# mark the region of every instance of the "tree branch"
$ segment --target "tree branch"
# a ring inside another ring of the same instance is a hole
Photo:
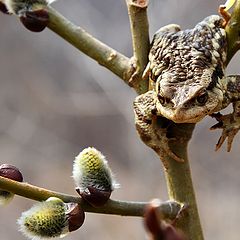
[[[136,75],[138,76],[133,76],[131,81],[136,83],[138,89],[138,92],[143,93],[148,90],[148,79],[142,79],[142,74],[148,62],[148,55],[150,47],[149,36],[149,29],[147,13],[148,0],[126,0],[130,22],[132,37],[133,49],[133,53],[137,68]]]
[[[131,202],[115,200],[109,200],[104,206],[97,208],[92,207],[79,197],[74,196],[49,190],[31,185],[27,183],[14,181],[0,176],[0,189],[11,192],[20,196],[31,199],[39,201],[43,201],[51,197],[57,197],[61,199],[65,202],[75,202],[81,204],[82,208],[87,212],[118,215],[127,216],[135,216],[142,217],[144,214],[144,209],[148,203],[144,202]],[[162,202],[159,207],[159,211],[164,219],[174,219],[178,214],[182,207],[182,205],[176,202],[172,201],[168,201],[166,202]]]
[[[170,150],[174,152],[175,155],[184,160],[183,162],[178,161],[171,156],[162,143],[158,141],[158,136],[161,136],[163,134],[161,126],[157,124],[152,128],[155,130],[149,129],[144,129],[143,133],[148,132],[145,136],[141,135],[147,139],[145,140],[148,145],[148,139],[154,139],[155,143],[151,142],[150,146],[158,155],[163,164],[165,176],[167,184],[169,199],[178,202],[186,204],[187,208],[187,213],[177,220],[175,224],[179,228],[183,231],[189,240],[203,240],[203,235],[201,227],[193,185],[191,175],[191,171],[188,159],[187,153],[187,149],[188,143],[191,138],[194,128],[195,124],[176,124],[169,121],[167,129],[167,135],[169,139],[168,143]]]
[[[227,64],[228,64],[234,55],[240,48],[240,0],[237,0],[237,1],[234,8],[232,13],[231,18],[226,27],[227,39],[228,43],[227,60]]]
[[[187,214],[177,222],[177,226],[184,232],[189,239],[200,240],[204,240],[203,236],[195,195],[193,184],[192,182],[191,171],[188,159],[187,149],[188,143],[191,138],[194,128],[195,124],[173,124],[168,129],[170,136],[176,138],[172,141],[170,141],[170,147],[180,158],[185,159],[183,163],[178,162],[168,156],[164,156],[164,170],[167,183],[168,193],[170,199],[179,202],[185,202],[188,206],[187,210],[188,214]]]
[[[136,71],[133,60],[128,58],[105,44],[98,40],[92,36],[79,26],[76,26],[55,10],[48,5],[47,10],[49,14],[50,20],[48,27],[50,29],[82,52],[98,62],[101,65],[105,67],[111,71],[122,79],[128,84],[132,76]]]
[[[140,77],[148,61],[147,57],[149,49],[148,25],[146,9],[148,0],[127,0],[128,10],[130,19],[133,44],[134,60],[126,57],[93,37],[80,27],[76,26],[66,19],[56,11],[50,7],[47,8],[50,16],[50,22],[48,27],[78,49],[117,75],[127,83],[133,86],[138,93],[146,92],[148,88],[148,83]],[[168,156],[164,156],[164,167],[168,187],[169,198],[177,202],[186,202],[189,206],[187,214],[177,222],[177,226],[185,232],[189,239],[199,240],[203,240],[203,236],[198,213],[195,195],[191,176],[191,172],[187,154],[187,147],[194,128],[194,124],[173,124],[168,130],[169,135],[176,139],[170,142],[170,146],[180,158],[185,159],[184,163],[177,162]],[[10,191],[21,196],[41,201],[46,199],[51,196],[58,197],[67,202],[79,202],[83,207],[85,211],[98,213],[124,215],[127,216],[143,216],[145,207],[148,203],[125,202],[113,200],[109,200],[106,205],[100,208],[94,208],[85,203],[78,197],[73,196],[51,191],[33,186],[26,183],[20,183],[0,177],[0,188]],[[236,4],[231,18],[226,27],[228,44],[227,63],[229,63],[231,59],[240,48],[240,0]],[[181,205],[179,203],[175,209],[169,202],[161,204],[163,214],[169,218],[171,212],[175,212],[171,215],[176,217]]]
[[[163,160],[165,176],[167,181],[169,198],[172,200],[179,202],[186,202],[188,206],[188,214],[187,214],[177,222],[177,226],[184,232],[189,239],[200,240],[204,240],[203,235],[199,217],[195,195],[191,175],[191,171],[188,158],[187,150],[188,142],[191,138],[192,133],[194,129],[194,124],[172,124],[168,129],[169,137],[175,140],[170,142],[170,146],[179,157],[185,160],[184,163],[180,163],[171,158],[167,155],[163,156],[161,160]],[[228,64],[234,55],[240,48],[240,0],[238,0],[233,11],[231,18],[226,27],[228,45],[227,60]]]

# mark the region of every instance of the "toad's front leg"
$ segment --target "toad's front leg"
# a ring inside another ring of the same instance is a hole
[[[223,88],[225,92],[225,101],[226,105],[231,102],[232,102],[233,106],[233,113],[225,115],[221,115],[220,113],[214,114],[212,114],[212,117],[217,118],[215,119],[219,122],[210,128],[211,130],[218,129],[218,128],[222,129],[222,134],[218,141],[216,145],[216,150],[218,150],[222,145],[227,138],[227,151],[229,152],[231,149],[232,143],[235,136],[238,132],[240,128],[240,75],[235,75],[237,76],[227,76],[226,78],[222,79]]]
[[[161,117],[157,116],[157,109],[156,107],[157,95],[155,91],[148,91],[148,92],[139,96],[135,99],[134,104],[135,120],[136,128],[143,142],[157,152],[161,159],[164,161],[164,156],[168,155],[170,157],[179,162],[183,162],[184,160],[176,155],[169,147],[169,142],[170,140],[167,136],[167,123],[165,126],[164,122],[168,122],[170,121]]]

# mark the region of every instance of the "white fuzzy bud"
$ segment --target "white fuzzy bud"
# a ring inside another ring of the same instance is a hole
[[[66,236],[69,232],[74,231],[80,227],[84,223],[85,215],[83,211],[77,203],[65,203],[60,199],[55,197],[51,197],[44,202],[40,202],[36,204],[28,210],[22,213],[21,217],[19,218],[18,223],[20,227],[20,231],[27,237],[30,239],[38,240],[39,239],[45,239],[57,237],[62,237]]]
[[[101,152],[92,147],[90,147],[83,150],[75,159],[73,166],[73,177],[78,191],[81,196],[91,204],[95,206],[101,205],[105,203],[109,198],[112,192],[115,188],[119,186],[116,182],[114,178],[111,170],[108,165],[107,161]]]

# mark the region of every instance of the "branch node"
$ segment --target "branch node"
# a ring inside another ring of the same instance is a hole
[[[117,56],[117,53],[114,49],[110,54],[108,58],[107,59],[109,62],[114,60]]]

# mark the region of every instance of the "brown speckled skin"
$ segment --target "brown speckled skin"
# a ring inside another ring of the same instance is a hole
[[[188,122],[197,122],[205,116],[214,112],[217,108],[221,108],[221,101],[216,101],[218,94],[212,94],[212,89],[216,87],[217,83],[224,75],[224,66],[226,59],[226,34],[222,26],[223,19],[218,16],[214,15],[204,19],[204,20],[196,25],[193,29],[180,31],[177,27],[163,28],[158,31],[154,36],[149,56],[149,62],[147,70],[150,75],[156,83],[156,91],[160,100],[161,104],[157,104],[159,113],[167,118],[179,123]],[[208,101],[199,104],[196,98],[206,92],[208,96]]]
[[[153,125],[148,123],[153,108],[156,114],[152,114],[152,118],[156,115],[164,117],[176,123],[196,123],[208,115],[215,117],[219,123],[210,129],[220,128],[224,130],[217,144],[216,149],[220,148],[225,139],[228,139],[228,151],[230,151],[232,141],[240,127],[240,109],[239,105],[240,95],[240,76],[225,76],[226,59],[227,45],[226,34],[223,23],[225,21],[219,16],[213,15],[206,18],[195,26],[194,28],[181,31],[179,26],[173,24],[165,26],[155,33],[151,46],[149,57],[149,62],[144,73],[144,77],[148,77],[154,84],[155,89],[151,89],[148,92],[137,97],[134,103],[137,130],[141,137],[143,134],[146,140],[146,133],[151,133],[147,139],[155,139]],[[223,116],[213,114],[227,107],[231,103],[233,103],[234,113]],[[164,143],[167,143],[166,137]]]

